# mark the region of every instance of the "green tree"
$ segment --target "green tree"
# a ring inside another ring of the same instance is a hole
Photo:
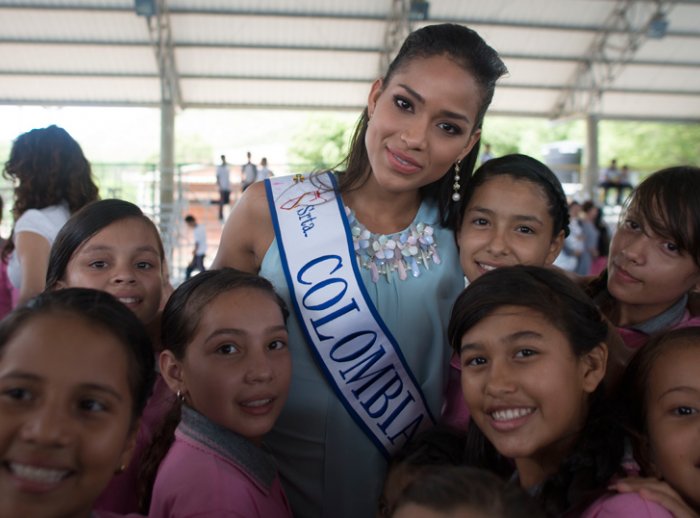
[[[342,162],[347,154],[349,143],[354,126],[354,121],[346,116],[322,113],[310,116],[307,122],[302,128],[292,139],[292,147],[288,151],[289,164],[291,172],[304,172],[334,168]]]

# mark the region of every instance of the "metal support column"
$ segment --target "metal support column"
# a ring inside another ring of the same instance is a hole
[[[584,163],[585,169],[582,181],[583,189],[587,199],[596,200],[596,190],[598,182],[599,173],[598,142],[598,125],[599,119],[597,115],[589,114],[586,118],[586,134],[585,159]]]

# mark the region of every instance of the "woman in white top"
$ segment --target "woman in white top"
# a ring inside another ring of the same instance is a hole
[[[21,135],[14,141],[10,155],[3,172],[4,177],[15,181],[13,215],[15,221],[11,235],[2,253],[3,260],[8,261],[8,275],[12,284],[19,291],[17,304],[21,304],[44,289],[50,248],[57,233],[72,213],[91,201],[98,199],[98,188],[92,179],[91,168],[78,143],[62,128],[52,125],[46,128],[34,129]]]

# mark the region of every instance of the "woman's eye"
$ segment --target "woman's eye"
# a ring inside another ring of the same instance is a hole
[[[403,97],[399,96],[395,96],[394,98],[394,102],[397,107],[403,110],[404,110],[408,111],[412,109],[412,105],[411,104],[408,100]]]
[[[233,344],[225,344],[218,347],[216,351],[220,354],[227,355],[235,354],[238,350],[237,346]]]
[[[461,128],[455,125],[448,123],[441,123],[437,126],[439,127],[447,133],[453,135],[458,135],[462,133],[462,132]]]
[[[104,404],[94,399],[88,399],[84,399],[79,401],[78,406],[81,410],[88,412],[95,413],[104,411],[108,408]]]
[[[634,231],[641,229],[641,226],[635,221],[630,219],[626,219],[623,224],[624,227],[630,230],[636,230]]]
[[[476,218],[472,220],[472,224],[476,226],[484,226],[488,225],[489,221],[487,219],[483,218]]]
[[[23,388],[17,387],[13,387],[5,390],[2,393],[4,396],[10,399],[20,401],[30,401],[33,397],[32,393],[28,390]]]
[[[518,351],[515,356],[520,358],[529,357],[533,356],[537,354],[537,352],[531,349],[525,348],[523,348]]]
[[[688,416],[693,415],[698,413],[698,410],[692,407],[685,406],[681,406],[674,409],[673,408],[673,413],[678,416]]]
[[[93,261],[89,263],[89,265],[91,268],[100,269],[105,268],[107,263],[105,262],[107,261],[103,261],[99,260],[101,261]]]
[[[480,366],[486,364],[487,362],[486,358],[482,357],[475,357],[471,358],[467,358],[464,362],[464,365],[469,366]]]
[[[287,345],[284,341],[280,340],[276,340],[272,342],[268,345],[269,350],[279,350],[283,349],[287,347]]]
[[[668,251],[673,253],[677,253],[681,250],[680,249],[675,243],[671,242],[665,242],[663,246]]]

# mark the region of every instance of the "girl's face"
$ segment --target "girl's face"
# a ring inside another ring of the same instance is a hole
[[[563,243],[564,235],[563,231],[553,238],[553,220],[549,213],[547,197],[541,187],[530,181],[514,178],[508,175],[500,175],[487,180],[476,189],[465,211],[458,239],[461,265],[468,280],[472,282],[487,271],[504,266],[511,266],[520,264],[542,266],[551,264],[558,255]]]
[[[380,79],[373,84],[368,101],[369,122],[365,141],[374,180],[383,190],[393,192],[414,191],[441,178],[455,162],[463,158],[478,140],[481,131],[474,128],[481,99],[481,91],[471,75],[446,56],[434,56],[427,58],[417,58],[396,72],[386,85]]]
[[[110,293],[131,309],[144,324],[150,323],[159,311],[163,281],[162,272],[162,260],[159,249],[159,237],[150,225],[139,218],[127,218],[108,225],[83,243],[72,256],[68,264],[63,278],[58,284],[58,288],[71,287],[91,288]]]
[[[661,313],[670,307],[686,293],[700,284],[700,269],[689,254],[678,249],[677,245],[668,239],[655,233],[647,228],[643,217],[631,210],[624,218],[623,222],[612,238],[608,262],[608,290],[619,303],[620,311],[620,320],[616,325],[628,325],[642,322]]]
[[[646,402],[647,408],[647,424],[652,460],[658,476],[665,480],[685,498],[696,510],[700,509],[700,345],[696,343],[673,348],[667,348],[655,361],[650,373]]]
[[[161,354],[161,368],[172,391],[180,390],[190,406],[214,422],[256,442],[272,428],[285,402],[291,375],[291,359],[287,344],[288,337],[281,309],[269,293],[253,288],[238,288],[217,296],[204,310],[195,336],[187,347],[183,361],[177,361],[168,349]]]
[[[539,481],[532,481],[533,465],[536,472],[547,474],[555,471],[585,422],[588,398],[602,379],[605,367],[606,349],[602,344],[580,358],[575,356],[567,337],[538,312],[520,306],[504,306],[493,312],[464,334],[461,341],[462,390],[474,421],[497,450],[504,456],[515,459],[523,485],[528,486]]]
[[[54,517],[59,516],[88,516],[93,502],[121,466],[128,464],[136,433],[132,423],[132,398],[128,383],[128,358],[116,337],[72,313],[50,313],[33,318],[14,333],[0,354],[0,516]]]

